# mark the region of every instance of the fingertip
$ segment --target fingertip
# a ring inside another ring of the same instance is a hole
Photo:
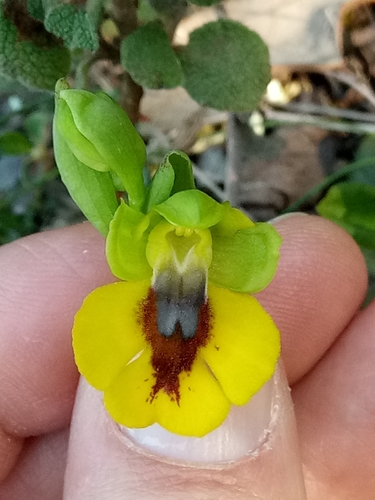
[[[280,329],[282,337],[284,362],[290,383],[293,383],[304,375],[320,358],[352,318],[362,303],[367,289],[367,270],[363,256],[358,246],[348,233],[333,223],[320,217],[295,214],[275,221],[275,226],[283,238],[279,266],[276,276],[269,286],[257,296],[269,312]]]
[[[97,287],[114,279],[105,260],[104,240],[88,223],[71,227],[32,235],[0,248],[0,320],[2,327],[0,339],[1,362],[0,369],[0,397],[1,401],[0,420],[8,432],[21,432],[23,436],[56,430],[69,422],[78,377],[71,346],[71,330],[74,316],[86,295]]]

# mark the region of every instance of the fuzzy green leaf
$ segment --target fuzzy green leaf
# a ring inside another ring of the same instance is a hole
[[[73,154],[63,138],[56,128],[56,124],[54,122],[54,151],[56,162],[60,172],[61,178],[68,190],[72,198],[82,211],[87,218],[103,236],[107,236],[110,223],[117,209],[118,205],[115,189],[109,172],[99,172],[88,167],[79,161]]]
[[[220,0],[187,0],[191,3],[200,6],[210,6],[219,3]]]
[[[64,40],[64,43],[71,51],[78,48],[92,50],[97,50],[99,45],[98,40],[98,26],[104,2],[103,0],[88,0],[85,8],[79,5],[69,4],[64,3],[59,0],[43,0],[45,9],[45,18],[44,22],[47,30]]]
[[[113,274],[119,278],[125,280],[140,280],[149,278],[152,274],[152,270],[146,258],[146,248],[148,236],[147,230],[150,221],[150,217],[146,216],[140,212],[131,208],[122,201],[110,225],[110,230],[107,238],[106,253],[109,265]]]
[[[317,210],[320,215],[331,220],[342,227],[351,234],[358,244],[375,251],[375,186],[357,183],[348,182],[335,185],[330,189],[325,197],[317,206]]]
[[[182,49],[179,55],[184,75],[184,86],[191,96],[201,104],[219,109],[235,111],[247,111],[255,109],[266,88],[270,78],[269,54],[267,46],[258,35],[241,24],[237,22],[225,19],[209,23],[191,33],[188,45]]]
[[[8,132],[0,136],[0,152],[10,155],[15,155],[26,154],[30,152],[32,146],[29,140],[22,133],[18,132]]]
[[[131,35],[124,39],[121,45],[121,62],[124,67],[138,84],[145,87],[154,89],[167,88],[172,88],[181,84],[182,80],[182,74],[179,62],[171,46],[167,35],[158,22],[151,22],[134,31]]]
[[[70,66],[70,55],[68,50],[62,46],[56,38],[44,30],[39,22],[32,18],[20,4],[9,0],[0,0],[0,73],[17,80],[25,85],[42,89],[53,90],[56,80],[68,74]]]
[[[190,228],[208,228],[218,223],[224,215],[227,208],[226,204],[220,204],[204,193],[195,189],[191,189],[178,192],[169,198],[163,203],[153,208],[157,212],[169,222],[174,225]]]
[[[44,11],[43,0],[27,0],[27,8],[30,15],[34,18],[40,21],[44,21]]]
[[[176,18],[181,19],[185,13],[186,7],[186,0],[147,0],[150,4],[153,9],[158,12],[162,19],[163,18],[176,19]]]
[[[147,0],[140,0],[137,12],[138,21],[140,25],[156,20],[158,16],[157,13]]]

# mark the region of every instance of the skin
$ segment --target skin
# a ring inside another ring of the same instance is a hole
[[[308,500],[369,500],[375,489],[375,354],[375,302],[359,312],[367,286],[366,268],[358,247],[346,233],[328,221],[316,217],[296,215],[274,223],[284,240],[278,272],[273,282],[257,296],[274,319],[282,334],[283,357],[294,400],[307,490]],[[31,236],[0,248],[0,500],[61,500],[67,449],[68,431],[78,377],[72,354],[70,334],[74,315],[86,295],[100,285],[114,281],[105,261],[103,240],[89,224],[72,227]]]

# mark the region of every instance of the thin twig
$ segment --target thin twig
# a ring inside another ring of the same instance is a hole
[[[203,171],[194,165],[193,166],[193,170],[194,176],[197,179],[214,194],[219,201],[226,201],[226,197],[224,191],[219,188]]]
[[[362,112],[350,109],[344,109],[331,106],[317,105],[317,104],[298,102],[292,102],[283,106],[279,105],[272,107],[282,111],[288,111],[296,113],[309,114],[334,117],[362,122],[366,122],[375,123],[375,113]]]
[[[375,107],[375,95],[369,85],[365,83],[358,80],[354,74],[346,72],[340,71],[326,71],[325,75],[332,77],[344,83],[358,91],[358,92],[368,100],[371,105]]]
[[[138,0],[112,0],[112,7],[111,12],[112,18],[118,28],[120,36],[119,45],[123,39],[130,35],[138,26],[137,10],[138,6]],[[139,120],[139,111],[140,101],[143,94],[143,90],[141,86],[134,82],[129,73],[124,72],[121,79],[119,104],[124,108],[132,122],[135,123]]]
[[[326,178],[323,182],[312,188],[299,199],[281,212],[282,214],[287,213],[293,212],[297,210],[302,206],[310,199],[333,185],[343,178],[347,176],[351,173],[360,169],[374,167],[375,163],[375,157],[369,157],[349,164]]]
[[[297,125],[309,125],[327,130],[340,132],[361,134],[370,133],[375,133],[375,124],[369,123],[347,122],[329,119],[307,114],[295,113],[273,110],[265,110],[265,126],[269,128],[282,124]]]

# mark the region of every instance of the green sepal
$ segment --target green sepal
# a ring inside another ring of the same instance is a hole
[[[229,229],[228,220],[211,229],[213,258],[209,270],[209,279],[214,285],[230,289],[237,292],[248,293],[255,293],[265,288],[272,280],[276,272],[279,256],[279,250],[282,240],[280,236],[272,226],[266,223],[253,224],[249,219],[250,226],[237,229],[247,224],[238,217],[237,224],[234,224],[232,230]],[[235,219],[234,209],[230,209],[227,214],[227,218]]]
[[[123,280],[141,280],[151,278],[152,270],[146,258],[146,248],[149,232],[148,230],[152,219],[151,215],[145,215],[138,211],[130,207],[122,200],[110,225],[110,230],[107,238],[106,249],[107,260],[113,274],[117,277]]]
[[[226,212],[224,217],[211,229],[211,233],[217,235],[222,236],[227,235],[235,232],[242,229],[245,229],[256,226],[254,222],[242,212],[238,208],[230,207]]]
[[[146,207],[145,212],[148,213],[154,206],[162,203],[167,200],[170,195],[175,179],[175,174],[173,169],[170,164],[163,163],[161,164],[153,177],[147,193],[146,202]]]
[[[103,93],[93,94],[87,91],[71,89],[61,89],[61,82],[56,84],[57,100],[56,120],[57,126],[72,149],[73,153],[79,157],[87,166],[97,170],[113,170],[121,180],[127,192],[130,204],[138,208],[142,206],[145,196],[145,188],[143,180],[143,168],[146,157],[146,148],[141,138],[123,109],[107,95]],[[60,101],[66,104],[71,113],[71,117],[61,105]]]
[[[347,231],[356,241],[360,245],[369,249],[375,250],[375,186],[365,184],[350,182],[335,185],[330,189],[325,197],[317,206],[317,212],[322,216],[333,221]]]
[[[148,213],[153,207],[162,203],[168,199],[168,197],[180,191],[194,189],[195,187],[192,165],[189,157],[183,152],[175,150],[170,152],[166,155],[153,178],[149,188],[146,200],[146,208],[145,212]]]
[[[72,198],[82,211],[87,218],[103,236],[107,236],[110,222],[114,215],[118,206],[115,189],[109,172],[99,172],[88,167],[82,163],[75,157],[63,138],[56,128],[54,123],[53,137],[54,141],[54,151],[56,162],[60,172],[61,178],[68,190]]]
[[[163,203],[153,208],[170,223],[176,226],[181,226],[189,228],[207,228],[215,225],[222,219],[229,206],[228,203],[220,204],[204,193],[195,189],[178,192],[169,198]]]
[[[171,193],[172,195],[176,193],[181,191],[194,189],[195,187],[194,177],[192,165],[189,157],[181,151],[175,150],[168,153],[163,160],[163,165],[168,165],[172,167],[174,171],[175,177],[173,187]]]

